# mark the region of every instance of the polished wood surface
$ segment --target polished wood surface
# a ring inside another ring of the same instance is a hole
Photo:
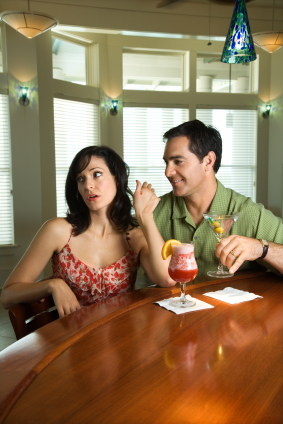
[[[152,302],[178,293],[178,289],[145,288],[84,309],[48,325],[22,339],[1,353],[1,421],[7,423],[162,423],[282,423],[283,412],[283,279],[271,273],[239,273],[234,277],[223,280],[210,280],[187,287],[187,291],[193,296],[215,306],[211,309],[177,315],[162,308]],[[260,294],[262,299],[231,305],[203,296],[205,292],[221,289],[228,286]]]

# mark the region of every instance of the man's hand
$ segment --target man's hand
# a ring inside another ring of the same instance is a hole
[[[231,235],[226,238],[216,245],[216,256],[219,257],[223,265],[227,266],[231,274],[237,271],[244,261],[248,260],[253,261],[261,257],[263,250],[262,245],[259,240],[251,238],[240,236],[235,235]]]

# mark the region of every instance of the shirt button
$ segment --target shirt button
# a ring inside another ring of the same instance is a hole
[[[193,238],[196,240],[199,238],[196,236]]]

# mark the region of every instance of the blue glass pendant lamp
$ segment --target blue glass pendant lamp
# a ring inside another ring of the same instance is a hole
[[[235,6],[225,43],[224,48],[222,53],[221,62],[233,64],[250,62],[256,59],[256,55],[251,32],[246,8],[245,4],[245,0],[236,0]]]

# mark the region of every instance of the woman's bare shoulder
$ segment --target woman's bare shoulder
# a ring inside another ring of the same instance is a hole
[[[133,250],[137,253],[139,253],[146,242],[144,235],[141,229],[139,228],[135,228],[127,232],[129,233],[130,243],[130,244]]]
[[[43,227],[50,229],[48,230],[57,231],[65,231],[72,228],[72,226],[71,224],[67,222],[65,218],[54,218],[47,221],[43,224]]]
[[[130,237],[134,237],[135,238],[139,237],[143,237],[143,233],[141,229],[139,228],[134,228],[130,230],[129,229],[128,233]]]
[[[42,236],[50,238],[56,240],[56,244],[59,246],[63,245],[64,246],[67,242],[71,234],[72,229],[72,225],[69,223],[63,218],[53,218],[55,219],[48,220],[41,228],[39,232]]]

